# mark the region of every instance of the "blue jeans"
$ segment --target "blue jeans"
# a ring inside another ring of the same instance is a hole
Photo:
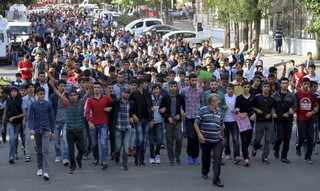
[[[9,154],[9,158],[12,157],[14,157],[15,154],[17,154],[18,140],[18,136],[20,131],[21,125],[22,124],[19,124],[7,123],[7,131],[9,135],[10,139],[9,146],[10,149]]]
[[[276,52],[281,53],[282,41],[282,39],[275,39],[276,48]]]
[[[122,158],[122,163],[123,165],[127,165],[128,163],[128,157],[129,145],[131,132],[131,128],[124,131],[122,131],[118,129],[115,130],[115,157],[119,157],[120,155],[121,148],[123,147]]]
[[[139,157],[139,162],[144,162],[144,158],[146,150],[148,137],[149,129],[149,124],[150,120],[148,119],[141,119],[136,125],[136,148],[135,159],[138,159]]]
[[[60,122],[56,122],[55,127],[55,137],[54,141],[56,157],[58,157],[62,156],[62,159],[69,159],[68,147],[66,135],[66,129],[67,123]],[[63,150],[63,155],[61,155],[61,151],[60,142],[61,135],[62,133]]]
[[[101,154],[101,162],[103,163],[107,163],[108,161],[108,145],[107,141],[108,135],[108,125],[106,124],[101,124],[99,125],[95,125],[95,130],[90,130],[92,142],[92,148],[94,160],[99,160],[99,152],[98,141],[98,137],[100,134],[100,138]]]
[[[13,55],[12,53],[14,63],[17,68],[18,65],[18,55],[19,51],[13,51]]]
[[[239,130],[236,122],[224,122],[225,126],[224,132],[225,138],[225,153],[226,155],[230,155],[231,153],[229,141],[230,134],[231,132],[233,144],[234,160],[235,158],[240,156],[240,152],[239,137]]]
[[[154,127],[150,129],[149,133],[150,151],[150,158],[155,158],[155,155],[160,155],[160,151],[162,136],[162,130],[163,122],[161,123],[154,124]],[[156,142],[156,150],[154,149],[155,145]]]
[[[132,149],[136,147],[136,131],[135,130],[131,130],[130,137],[130,143],[129,148]],[[133,126],[134,129],[136,125],[136,124],[131,125]]]

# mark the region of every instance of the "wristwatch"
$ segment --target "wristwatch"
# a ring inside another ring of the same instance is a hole
[[[313,110],[312,112],[313,116],[315,113]]]

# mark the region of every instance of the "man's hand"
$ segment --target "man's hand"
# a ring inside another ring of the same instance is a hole
[[[10,117],[9,120],[10,123],[14,121],[13,120],[16,118],[14,117]]]
[[[93,123],[89,121],[88,123],[89,127],[91,130],[95,130],[95,127]]]
[[[251,115],[250,119],[249,117],[250,121],[254,121],[255,115],[253,115],[255,114]]]
[[[181,116],[184,117],[185,117],[185,111],[184,113],[183,109],[180,109]]]
[[[262,47],[259,48],[259,53],[263,52],[262,51]]]
[[[54,134],[52,131],[50,134],[50,141],[54,140],[55,135]]]
[[[313,115],[312,112],[308,112],[304,115],[308,118],[309,118]]]
[[[151,112],[154,112],[155,110],[155,108],[153,107],[151,107]]]
[[[270,119],[271,118],[271,114],[267,114],[265,117],[266,119]]]
[[[132,117],[130,117],[129,121],[132,125],[134,121]]]
[[[154,121],[152,119],[149,124],[151,129],[152,128],[154,127]]]
[[[288,118],[289,117],[287,113],[284,113],[283,116],[284,118]]]
[[[171,125],[173,123],[173,119],[170,117],[169,116],[168,120]]]
[[[138,117],[134,115],[133,118],[134,122],[136,123],[140,122],[139,121]]]
[[[292,108],[289,109],[289,114],[292,115],[294,114],[294,112]]]
[[[175,117],[176,120],[180,120],[180,115],[178,113]]]
[[[6,126],[2,125],[1,132],[5,132],[5,127]]]
[[[199,133],[198,136],[199,141],[202,145],[203,144],[205,143],[205,139],[201,133]]]
[[[166,108],[165,107],[160,109],[159,110],[160,113],[165,113],[166,112]]]
[[[54,85],[54,81],[53,80],[49,80],[49,85],[52,87],[56,86]]]
[[[256,112],[260,115],[264,113],[259,109],[256,109]]]
[[[26,124],[22,124],[22,128],[23,130],[26,126]]]
[[[29,132],[30,136],[34,136],[35,135],[35,131],[33,130],[32,130]]]
[[[272,114],[272,118],[278,118],[277,114]]]
[[[110,112],[112,109],[112,107],[108,107],[103,110],[106,112]]]
[[[234,114],[238,112],[236,111],[238,110],[235,109],[231,110],[231,113],[235,113]]]
[[[224,105],[221,107],[225,110],[229,109],[228,108],[228,106]]]

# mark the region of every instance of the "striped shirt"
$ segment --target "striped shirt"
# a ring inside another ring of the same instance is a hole
[[[180,94],[184,96],[185,97],[186,109],[185,113],[187,119],[195,119],[201,106],[204,105],[204,99],[203,90],[200,88],[196,88],[195,90],[191,90],[190,87],[187,87],[180,90]]]
[[[218,141],[222,139],[220,128],[222,125],[223,127],[223,119],[222,117],[220,108],[217,108],[215,113],[209,106],[205,106],[201,108],[200,108],[199,112],[196,118],[194,123],[200,126],[200,130],[205,139],[205,142],[214,143],[220,142]]]
[[[275,39],[282,39],[283,35],[283,33],[282,29],[276,29],[274,33]]]
[[[116,128],[121,131],[125,131],[129,129],[130,129],[130,121],[129,123],[130,115],[130,105],[129,101],[126,103],[124,103],[121,99],[120,101],[120,107],[117,121]]]

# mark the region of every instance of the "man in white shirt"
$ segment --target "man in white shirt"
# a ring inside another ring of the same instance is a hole
[[[229,160],[232,158],[230,156],[231,152],[229,142],[229,137],[231,133],[233,144],[234,164],[238,164],[241,160],[240,155],[239,134],[239,132],[237,124],[235,119],[235,115],[239,112],[235,109],[236,97],[238,97],[234,95],[234,85],[230,83],[227,87],[227,94],[225,94],[225,98],[226,104],[228,109],[226,111],[224,121],[225,127],[224,131],[225,137],[225,151],[226,159]]]
[[[316,75],[315,71],[316,69],[315,65],[313,64],[309,64],[308,69],[308,75],[306,77],[310,79],[310,81],[316,81],[319,85],[320,83],[320,76]]]

